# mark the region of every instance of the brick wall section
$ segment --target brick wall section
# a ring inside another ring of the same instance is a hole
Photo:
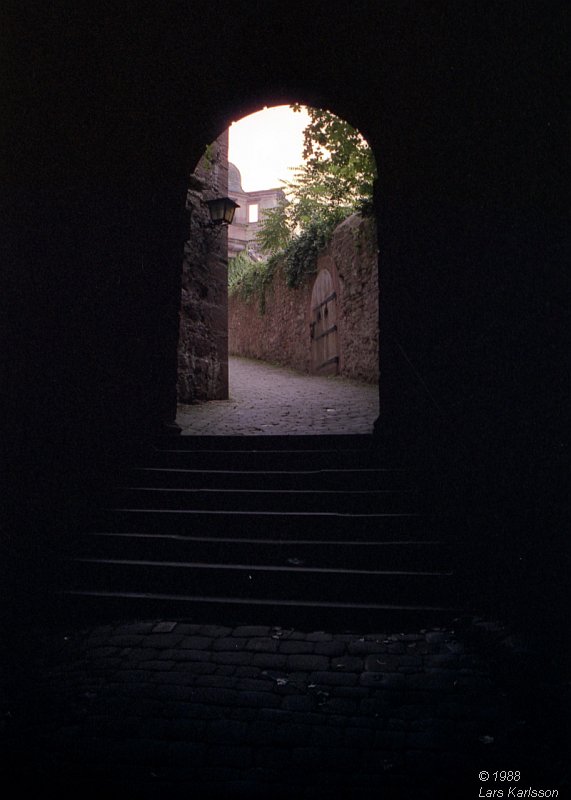
[[[190,236],[186,243],[182,274],[182,287],[178,355],[178,375],[177,388],[178,402],[186,403],[228,398],[227,259],[227,230],[225,225],[213,227],[205,200],[228,194],[228,130],[211,145],[207,154],[201,159],[190,180],[190,187],[187,198],[187,208],[190,212]]]
[[[374,221],[370,218],[363,219],[354,214],[338,226],[327,250],[335,265],[339,288],[338,328],[339,332],[340,374],[358,380],[377,382],[379,375],[378,350],[379,342],[378,319],[378,255]]]
[[[292,367],[298,370],[308,372],[310,368],[309,331],[308,311],[311,297],[311,284],[304,284],[296,290],[287,289],[283,270],[280,266],[277,271],[265,297],[265,313],[261,313],[259,297],[255,296],[247,300],[231,295],[229,299],[229,350],[231,354],[260,359]]]
[[[345,377],[371,382],[378,382],[378,278],[376,238],[373,220],[353,215],[338,226],[330,243],[318,260],[318,269],[327,268],[332,272],[338,295],[339,373]],[[260,359],[291,367],[306,372],[311,371],[311,342],[310,337],[311,295],[315,274],[295,290],[287,287],[282,269],[278,269],[271,286],[266,292],[265,313],[261,313],[259,297],[244,299],[234,295],[229,298],[229,350],[231,354]]]

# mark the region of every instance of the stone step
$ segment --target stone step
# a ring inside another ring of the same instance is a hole
[[[302,451],[306,453],[314,451],[342,451],[353,450],[368,453],[375,445],[373,436],[369,434],[325,434],[303,435],[261,435],[257,436],[237,435],[226,436],[222,435],[185,435],[174,437],[164,437],[155,441],[153,450],[177,450],[194,451],[215,450],[228,452],[262,450],[278,452],[289,451]]]
[[[98,533],[83,537],[81,544],[81,553],[86,556],[116,559],[143,559],[175,561],[196,561],[227,564],[248,563],[260,565],[322,567],[345,567],[386,569],[441,570],[450,563],[447,544],[437,541],[399,541],[381,542],[361,540],[346,541],[301,539],[285,540],[267,538],[241,537],[183,536],[160,534],[142,534]]]
[[[455,613],[457,592],[448,515],[431,513],[412,476],[395,465],[380,464],[367,437],[326,437],[234,437],[184,437],[163,442],[123,476],[122,485],[101,499],[101,510],[77,541],[76,553],[65,562],[65,594],[76,610],[119,616],[129,614],[207,615],[247,619],[266,614],[269,620],[312,620],[311,624],[390,620],[392,624],[416,624],[423,615],[433,625],[439,614],[449,619]]]
[[[415,603],[420,598],[431,604],[442,604],[450,600],[453,587],[453,574],[436,571],[361,569],[349,569],[341,567],[313,568],[298,566],[270,566],[266,565],[113,559],[94,559],[74,559],[70,589],[161,593],[200,596],[220,595],[259,600],[266,599],[340,602],[377,603]]]
[[[206,535],[210,537],[240,537],[296,539],[301,538],[350,541],[356,539],[372,541],[391,541],[395,539],[409,539],[432,540],[436,537],[441,539],[451,523],[446,516],[432,517],[420,514],[402,513],[355,514],[336,512],[291,511],[287,513],[272,511],[226,511],[218,509],[155,509],[140,507],[125,507],[102,511],[92,522],[92,532],[155,533],[186,535]]]
[[[320,513],[330,512],[360,514],[410,512],[420,508],[420,496],[416,491],[394,490],[353,490],[347,491],[325,490],[285,490],[261,488],[251,489],[212,489],[153,487],[127,487],[114,492],[113,506],[156,509],[222,511],[267,511],[285,513],[294,511]]]
[[[216,596],[212,595],[200,596],[159,593],[89,590],[68,590],[60,594],[62,620],[66,616],[72,623],[111,622],[158,617],[189,621],[200,620],[202,624],[235,625],[256,623],[289,628],[324,630],[338,632],[350,630],[381,630],[416,631],[422,627],[450,625],[463,612],[453,605],[435,605],[419,602],[402,605],[395,603],[381,603],[331,602],[324,600],[317,602],[294,599],[246,599],[225,595]]]
[[[151,450],[136,466],[143,467],[214,470],[218,469],[233,470],[257,470],[270,471],[283,470],[352,469],[375,468],[397,469],[399,464],[379,464],[379,457],[374,451],[351,450],[328,450],[318,449],[305,451],[297,450],[284,450],[256,449],[232,450],[210,449],[190,450],[169,446],[168,448]]]
[[[346,490],[350,488],[364,490],[411,490],[416,488],[409,472],[404,470],[376,468],[360,469],[321,469],[271,470],[187,469],[142,467],[133,471],[126,476],[126,482],[132,486],[176,488],[186,488],[255,489],[262,486],[266,489],[295,490]]]

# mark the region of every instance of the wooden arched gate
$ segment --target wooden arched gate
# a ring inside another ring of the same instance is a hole
[[[338,374],[339,368],[338,333],[337,322],[337,295],[332,276],[328,269],[323,268],[319,271],[314,284],[311,299],[311,319],[310,326],[312,371],[319,374],[326,375]]]

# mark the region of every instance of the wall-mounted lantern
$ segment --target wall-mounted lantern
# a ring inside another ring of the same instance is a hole
[[[224,224],[231,224],[233,220],[235,211],[239,206],[236,202],[228,197],[220,197],[206,201],[209,209],[212,222],[217,225]]]

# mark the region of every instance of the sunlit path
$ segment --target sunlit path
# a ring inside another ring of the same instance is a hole
[[[336,434],[371,434],[379,411],[377,386],[357,382],[338,377],[321,377],[299,373],[292,370],[249,359],[231,357],[229,361],[230,381],[230,399],[194,405],[179,405],[177,421],[185,435]]]

